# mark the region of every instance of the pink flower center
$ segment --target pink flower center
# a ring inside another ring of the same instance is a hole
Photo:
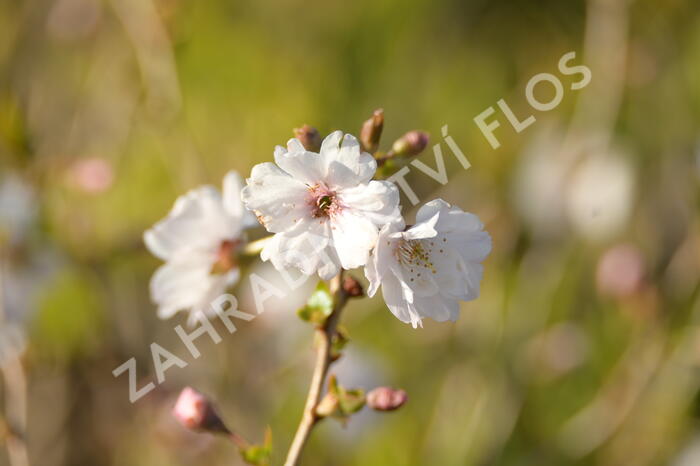
[[[215,262],[211,272],[214,274],[224,274],[235,268],[237,265],[236,253],[241,243],[237,240],[226,240],[221,243],[217,252],[217,261]]]
[[[307,201],[312,210],[312,216],[316,218],[325,217],[329,217],[338,213],[341,209],[341,207],[337,201],[336,193],[328,188],[325,184],[318,184],[308,188],[309,194]]]

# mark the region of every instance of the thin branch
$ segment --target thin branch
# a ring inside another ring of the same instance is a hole
[[[14,348],[10,348],[4,360],[0,360],[0,370],[3,375],[5,390],[5,408],[6,426],[4,426],[5,442],[11,466],[29,466],[28,452],[24,437],[26,429],[27,391],[27,382],[19,351]],[[4,262],[0,256],[0,328],[6,325],[4,303]]]
[[[335,334],[340,315],[347,301],[347,297],[342,288],[342,271],[330,281],[330,290],[334,297],[334,309],[323,326],[316,329],[317,336],[316,361],[314,370],[302,418],[288,453],[284,466],[297,466],[303,449],[313,428],[320,419],[316,411],[321,398],[323,388],[328,371],[332,361],[331,353],[332,339]]]

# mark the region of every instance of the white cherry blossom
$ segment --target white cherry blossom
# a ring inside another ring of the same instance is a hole
[[[298,139],[290,139],[286,149],[278,145],[274,152],[275,163],[263,163],[255,166],[241,194],[246,206],[257,214],[259,220],[273,236],[261,253],[261,259],[270,261],[279,270],[294,267],[309,275],[316,273],[323,279],[329,279],[338,273],[340,268],[351,269],[365,265],[370,251],[376,241],[380,227],[399,218],[399,193],[395,185],[389,182],[372,180],[376,170],[376,161],[372,156],[361,151],[359,143],[354,136],[337,131],[324,138],[319,154],[307,151]]]
[[[243,242],[242,235],[244,228],[256,225],[255,219],[244,207],[240,198],[242,179],[236,172],[229,172],[223,180],[223,195],[213,186],[202,186],[179,197],[167,217],[144,233],[144,242],[151,253],[166,262],[153,275],[150,285],[151,298],[158,306],[158,317],[165,319],[182,310],[189,311],[191,323],[199,314],[209,312],[211,302],[239,279],[239,270],[236,263],[235,254]]]
[[[384,299],[391,312],[402,322],[411,323],[413,327],[422,326],[422,319],[428,317],[438,321],[456,320],[459,315],[459,301],[468,301],[478,298],[483,271],[481,263],[491,251],[491,239],[478,217],[451,205],[439,198],[426,204],[418,211],[415,225],[406,229],[403,220],[384,226],[380,232],[377,244],[365,268],[365,273],[370,283],[368,295],[373,296],[381,285]]]

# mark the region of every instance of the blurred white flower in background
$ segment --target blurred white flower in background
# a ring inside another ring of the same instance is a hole
[[[11,173],[6,173],[0,180],[0,254],[0,309],[0,368],[5,366],[6,362],[16,360],[26,349],[26,333],[25,328],[36,310],[36,304],[34,298],[50,276],[55,272],[57,259],[51,247],[46,247],[39,253],[35,253],[31,248],[27,250],[22,260],[11,260],[11,254],[6,253],[22,246],[27,240],[32,227],[36,226],[38,213],[37,200],[34,189],[20,177]]]
[[[700,433],[695,432],[677,454],[675,460],[670,464],[673,466],[695,466],[700,464]]]
[[[529,227],[537,234],[543,236],[557,235],[566,230],[566,199],[564,195],[568,181],[567,174],[570,170],[573,160],[573,153],[562,150],[560,138],[562,134],[552,129],[539,132],[521,155],[513,187],[513,202]]]
[[[573,175],[568,191],[567,204],[567,213],[572,226],[582,235],[594,240],[607,240],[621,233],[627,224],[632,210],[634,198],[634,173],[629,163],[623,156],[611,152],[592,155],[584,160]]]
[[[422,206],[416,216],[416,224],[405,231],[403,221],[391,223],[382,228],[377,245],[365,269],[365,273],[371,284],[367,296],[373,296],[381,285],[384,299],[391,312],[402,322],[411,323],[413,327],[422,326],[421,320],[427,316],[437,321],[457,320],[459,313],[459,301],[468,301],[478,298],[483,271],[481,263],[491,251],[491,239],[477,216],[452,206],[441,199],[436,199]]]
[[[361,151],[357,138],[337,130],[324,139],[319,154],[307,151],[299,140],[290,138],[286,149],[278,145],[274,155],[276,164],[264,163],[255,166],[242,194],[247,207],[255,212],[268,231],[276,234],[261,253],[262,260],[270,260],[277,269],[296,267],[308,276],[317,272],[322,279],[330,279],[338,273],[340,268],[351,269],[364,265],[371,249],[376,241],[379,227],[399,218],[399,194],[395,184],[385,181],[372,181],[377,166],[374,157]]]
[[[542,330],[530,339],[521,354],[524,363],[521,369],[529,374],[536,374],[546,380],[555,377],[560,376],[580,366],[587,360],[590,350],[590,341],[583,329],[573,322],[561,322]]]
[[[634,204],[636,177],[633,169],[625,154],[615,149],[609,149],[600,138],[593,134],[565,139],[564,134],[556,129],[550,128],[541,132],[523,153],[513,186],[514,202],[527,224],[537,235],[544,236],[559,235],[571,229],[585,238],[595,241],[606,241],[620,234],[627,224]]]
[[[239,276],[236,254],[243,244],[243,229],[257,224],[253,216],[245,210],[240,198],[242,180],[236,172],[228,172],[223,181],[223,196],[213,186],[205,186],[195,189],[180,197],[167,217],[144,234],[144,241],[151,253],[167,262],[153,274],[150,285],[151,297],[158,306],[159,318],[169,318],[179,310],[190,311],[190,322],[194,321],[200,313],[210,313],[210,303],[237,281]]]

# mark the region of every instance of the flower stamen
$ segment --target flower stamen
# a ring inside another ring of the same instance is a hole
[[[337,202],[336,194],[323,184],[317,184],[309,188],[310,195],[307,203],[312,207],[312,216],[316,218],[323,217],[329,217],[339,211],[339,206]]]
[[[430,258],[431,248],[425,248],[423,242],[419,240],[402,240],[399,240],[394,252],[397,259],[402,265],[418,267],[423,267],[430,270],[433,273],[437,273],[433,263]],[[410,272],[414,272],[412,268]]]

